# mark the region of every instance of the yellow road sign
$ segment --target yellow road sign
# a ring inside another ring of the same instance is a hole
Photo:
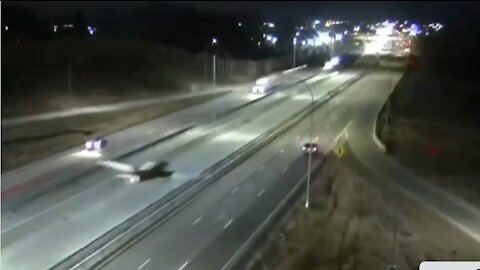
[[[342,157],[345,153],[345,149],[343,145],[341,145],[335,149],[335,153],[338,157]]]

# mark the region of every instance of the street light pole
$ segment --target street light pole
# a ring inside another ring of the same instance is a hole
[[[216,86],[216,61],[215,46],[217,43],[217,38],[212,38],[211,44],[214,48],[213,49],[213,85]]]
[[[296,66],[296,46],[297,40],[295,36],[293,39],[293,68],[297,67]]]
[[[69,96],[72,96],[73,92],[72,94],[72,88],[71,83],[72,79],[71,70],[71,64],[68,64],[68,90]]]
[[[313,152],[309,151],[308,159],[307,172],[307,181],[306,196],[305,207],[309,209],[310,191],[311,171],[312,153]],[[308,142],[312,143],[313,141],[313,134],[314,114],[314,97],[312,89],[303,81],[301,82],[306,86],[309,91],[311,98],[311,103],[310,122],[310,126],[309,131],[310,141]]]
[[[335,43],[335,39],[336,38],[332,37],[332,44],[331,48],[332,46],[331,54],[331,58],[335,57],[334,56]]]
[[[214,52],[213,57],[213,85],[216,86],[216,56]]]

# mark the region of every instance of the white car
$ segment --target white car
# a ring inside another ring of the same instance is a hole
[[[87,151],[99,151],[105,148],[107,144],[107,139],[98,137],[90,140],[89,140],[85,143],[85,147]]]
[[[272,83],[273,79],[275,79],[275,76],[271,76],[273,77],[268,77],[259,79],[257,80],[255,85],[252,88],[252,93],[255,94],[264,94],[269,92],[274,86],[276,85]]]

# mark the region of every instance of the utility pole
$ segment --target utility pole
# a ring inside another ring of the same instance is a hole
[[[296,66],[296,47],[297,39],[295,36],[293,39],[293,68],[297,67]]]
[[[216,86],[216,47],[218,41],[217,38],[212,38],[211,44],[213,48],[213,85]]]
[[[216,86],[216,56],[214,52],[213,57],[213,85]]]
[[[72,78],[71,69],[71,64],[68,64],[68,92],[69,96],[72,96],[73,95],[72,91],[71,82]]]

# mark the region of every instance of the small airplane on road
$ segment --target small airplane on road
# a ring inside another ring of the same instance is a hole
[[[129,164],[122,163],[114,161],[109,160],[99,162],[100,165],[121,172],[121,174],[118,174],[118,177],[126,179],[131,183],[136,183],[141,182],[155,178],[166,177],[170,176],[175,172],[167,170],[168,165],[167,161],[154,162],[150,161],[137,168]]]

